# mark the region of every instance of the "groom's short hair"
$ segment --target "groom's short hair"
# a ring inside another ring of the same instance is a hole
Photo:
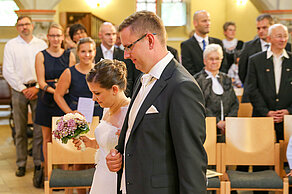
[[[131,31],[131,32],[136,33],[134,34],[138,36],[142,36],[146,33],[155,33],[156,35],[159,39],[162,45],[166,45],[166,31],[162,21],[160,17],[157,16],[154,12],[146,11],[138,11],[140,12],[136,12],[125,19],[120,25],[118,29],[119,33],[120,32],[125,28],[130,27]]]

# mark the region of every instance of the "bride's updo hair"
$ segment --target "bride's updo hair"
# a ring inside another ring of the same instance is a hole
[[[121,61],[116,60],[104,59],[96,64],[90,71],[86,76],[86,78],[87,82],[100,84],[101,87],[107,89],[111,89],[113,85],[117,85],[120,89],[124,91],[126,90],[127,82],[127,69],[125,63]]]

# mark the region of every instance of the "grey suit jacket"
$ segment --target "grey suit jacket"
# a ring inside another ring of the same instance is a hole
[[[182,65],[189,71],[191,75],[194,75],[202,70],[204,66],[203,57],[203,52],[198,42],[194,36],[191,37],[191,38],[181,43],[181,49]],[[223,51],[224,57],[221,64],[220,71],[226,73],[228,72],[228,66],[226,58],[224,49],[223,48],[223,44],[221,40],[215,38],[209,37],[209,44],[213,43],[218,44],[222,47]]]
[[[148,194],[152,193],[167,194],[193,194],[206,193],[206,175],[207,157],[203,145],[206,136],[205,131],[205,119],[204,98],[200,89],[193,77],[189,74],[185,68],[175,60],[172,60],[166,67],[161,76],[156,82],[141,106],[137,115],[130,135],[126,147],[126,154],[124,150],[125,137],[128,125],[129,112],[141,85],[140,83],[137,85],[126,116],[117,147],[118,151],[125,157],[125,173],[127,190],[127,194]],[[145,114],[151,105],[155,106],[159,113]],[[119,192],[122,170],[118,174],[118,190]]]

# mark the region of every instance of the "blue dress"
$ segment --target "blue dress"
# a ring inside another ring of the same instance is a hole
[[[36,111],[35,123],[40,125],[43,126],[50,127],[51,129],[52,123],[52,117],[55,116],[59,116],[64,115],[64,113],[58,106],[54,100],[53,95],[52,93],[46,92],[40,89],[38,95],[38,101]],[[65,69],[69,67],[70,50],[63,51],[65,52],[59,57],[54,57],[51,55],[45,50],[42,51],[44,57],[45,79],[48,85],[54,88],[55,88],[55,81],[52,80],[59,79],[59,78]],[[65,95],[64,99],[68,98]]]
[[[67,102],[69,106],[72,110],[77,110],[78,101],[79,97],[93,98],[92,97],[92,92],[90,91],[86,81],[86,74],[83,74],[76,69],[74,64],[74,66],[73,66],[69,68],[71,73],[71,83],[69,89],[69,101],[67,101]],[[94,111],[94,116],[99,116],[99,118],[101,118],[103,113],[103,109],[101,108],[97,102],[95,102]]]

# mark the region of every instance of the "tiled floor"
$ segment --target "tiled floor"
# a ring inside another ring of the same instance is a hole
[[[45,189],[38,189],[34,187],[32,182],[34,166],[33,164],[32,157],[28,156],[27,169],[26,175],[23,177],[15,177],[16,166],[15,162],[16,158],[15,147],[13,143],[13,140],[11,136],[11,130],[8,124],[9,124],[8,117],[9,119],[10,111],[2,106],[0,106],[0,164],[0,193],[3,194],[43,194]],[[56,192],[56,194],[62,194],[65,192]]]

